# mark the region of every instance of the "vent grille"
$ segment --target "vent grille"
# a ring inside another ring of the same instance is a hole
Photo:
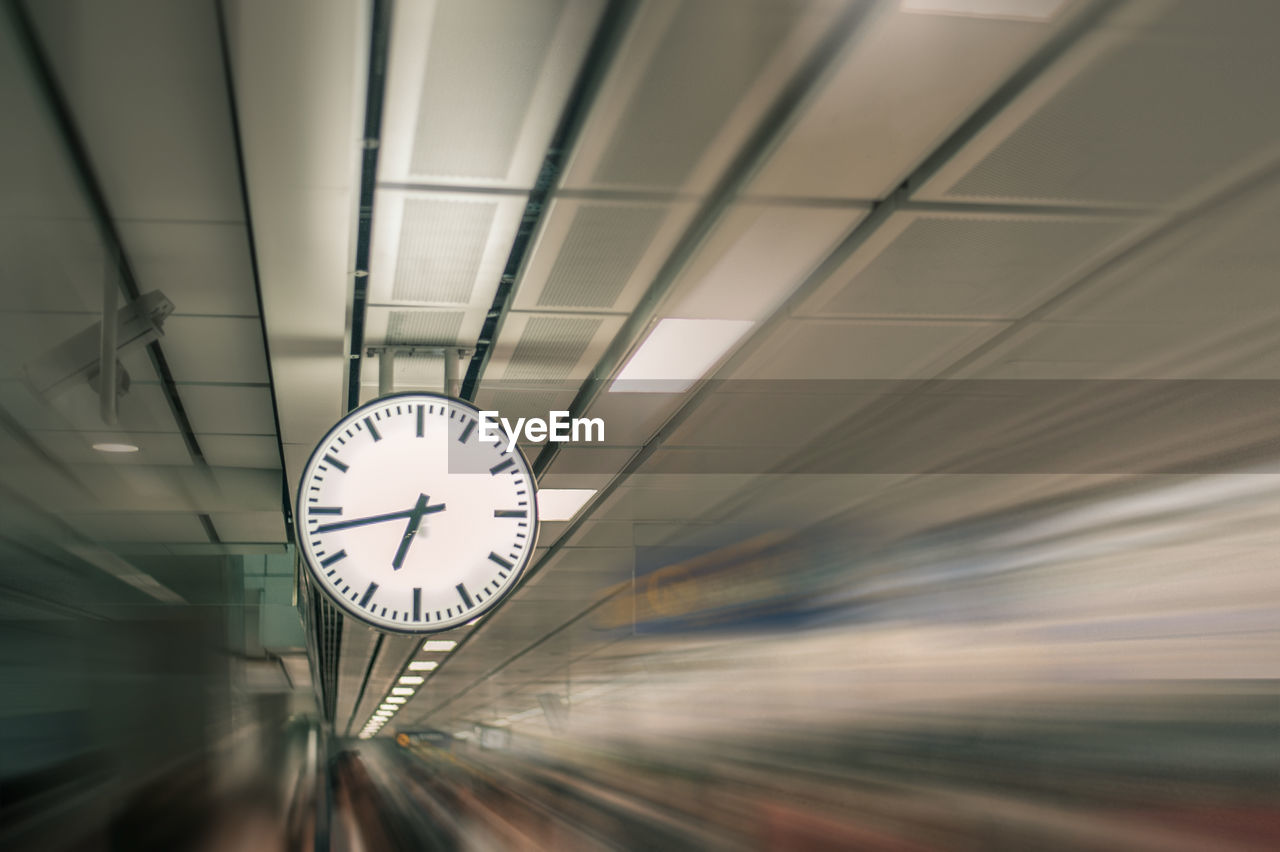
[[[636,90],[611,141],[610,150],[596,169],[595,180],[607,183],[676,188],[683,184],[714,138],[799,20],[803,5],[790,0],[703,0],[681,4],[664,40],[655,53],[642,85]]]
[[[584,205],[576,212],[563,245],[538,301],[539,306],[609,308],[615,304],[635,268],[652,241],[663,219],[665,208],[603,205]]]
[[[954,186],[947,195],[981,198],[1012,198],[1164,204],[1176,200],[1237,163],[1261,152],[1280,138],[1280,110],[1275,109],[1275,81],[1280,78],[1280,52],[1252,37],[1215,42],[1204,32],[1135,40],[1099,60],[1061,91]],[[1231,22],[1221,21],[1248,9],[1247,4],[1211,4],[1214,19],[1209,32],[1219,32]]]
[[[341,645],[343,622],[341,614],[317,588],[308,583],[310,598],[309,626],[312,637],[311,649],[314,655],[314,671],[319,675],[316,679],[319,702],[326,720],[333,723],[336,713],[338,662]]]
[[[578,317],[532,317],[528,321],[504,374],[504,378],[514,380],[554,380],[567,378],[582,357],[602,322],[602,318]]]
[[[464,312],[407,311],[393,311],[389,313],[386,341],[392,344],[411,344],[456,343],[464,316]]]
[[[424,73],[411,162],[412,172],[418,175],[504,179],[508,175],[515,146],[566,0],[455,0],[439,3]]]
[[[452,304],[468,304],[497,209],[497,203],[414,198],[405,200],[395,280],[391,297],[395,300]]]
[[[1017,315],[1043,295],[1044,291],[1118,235],[1123,225],[1114,221],[1093,221],[923,218],[912,223],[825,306],[828,311],[854,314],[994,317]]]

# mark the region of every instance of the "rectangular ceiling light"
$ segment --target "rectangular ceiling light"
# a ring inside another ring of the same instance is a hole
[[[451,640],[426,640],[422,647],[422,651],[435,652],[447,652],[453,650],[456,646],[458,642]]]
[[[414,694],[415,690],[409,687],[394,687],[391,691],[392,695],[398,695],[409,696]]]
[[[610,392],[653,393],[678,393],[688,389],[693,383],[704,376],[755,324],[751,320],[685,319],[665,318],[659,322],[632,355],[610,387]]]
[[[968,16],[1040,21],[1050,20],[1065,4],[1067,0],[902,0],[901,7],[903,11]]]
[[[573,519],[582,508],[596,493],[596,489],[538,489],[537,494],[538,517],[540,521],[568,521]]]
[[[420,676],[401,676],[398,681],[400,684],[407,685],[416,685],[424,683],[424,678]]]
[[[412,661],[409,665],[409,670],[414,671],[431,671],[437,668],[439,664],[437,661]]]
[[[398,696],[391,696],[386,699],[386,703],[399,704],[403,704],[407,702],[406,698]]]
[[[394,705],[384,703],[379,705],[378,709],[385,710],[389,710],[393,711],[396,709]]]

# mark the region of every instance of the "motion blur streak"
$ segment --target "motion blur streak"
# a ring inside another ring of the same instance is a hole
[[[449,748],[415,747],[436,773],[433,785],[469,789],[476,798],[447,805],[483,827],[462,828],[479,849],[497,841],[494,832],[531,833],[526,848],[595,848],[591,837],[546,839],[555,819],[580,827],[587,807],[605,837],[653,837],[654,848],[1018,848],[1194,850],[1266,848],[1280,831],[1276,802],[1280,656],[1280,581],[1272,556],[1280,542],[1280,476],[1244,474],[1165,483],[1155,479],[1069,505],[911,536],[824,573],[777,558],[773,594],[740,606],[758,626],[802,601],[811,621],[802,631],[747,627],[619,640],[607,660],[574,668],[567,733],[539,706],[454,735]],[[688,583],[679,596],[685,617],[724,605],[715,587]],[[824,543],[830,554],[867,550],[851,536]],[[533,801],[507,804],[517,792]]]

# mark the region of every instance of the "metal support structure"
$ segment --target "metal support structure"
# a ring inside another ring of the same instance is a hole
[[[459,350],[454,348],[444,350],[444,375],[443,388],[446,396],[457,397],[459,381]]]
[[[100,417],[106,425],[114,425],[118,422],[116,355],[118,336],[117,309],[117,270],[114,254],[108,249],[105,258],[103,281],[103,301],[100,334],[100,347],[98,387],[100,400]]]
[[[442,392],[446,395],[456,397],[460,387],[460,369],[461,359],[472,357],[474,349],[436,344],[400,344],[368,347],[364,350],[366,357],[377,357],[379,361],[379,384],[378,395],[382,396],[395,392],[395,382],[394,369],[396,357],[432,356],[442,358],[444,363],[443,369]]]
[[[396,350],[388,349],[380,352],[378,356],[378,394],[381,398],[395,391],[395,362]]]

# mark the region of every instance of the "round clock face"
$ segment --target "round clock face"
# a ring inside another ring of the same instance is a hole
[[[349,413],[319,442],[304,471],[299,488],[296,521],[299,547],[314,578],[342,608],[361,620],[386,631],[422,633],[442,631],[467,622],[490,608],[515,585],[533,550],[538,521],[534,482],[528,463],[518,446],[507,452],[505,436],[495,441],[481,441],[477,409],[468,403],[436,394],[413,392],[381,397]]]

